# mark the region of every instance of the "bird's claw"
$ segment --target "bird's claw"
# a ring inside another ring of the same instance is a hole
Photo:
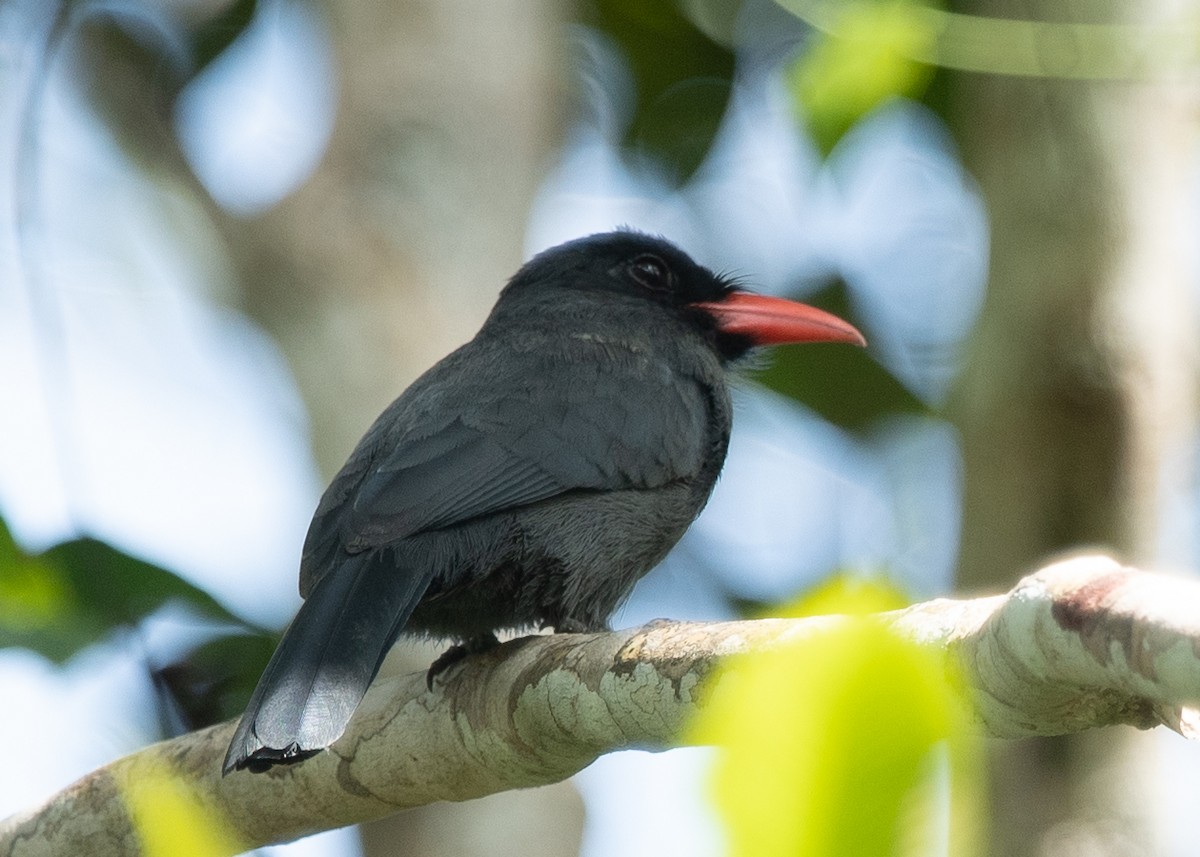
[[[427,688],[432,691],[435,679],[446,670],[461,661],[469,655],[490,650],[500,645],[499,641],[493,633],[469,639],[462,643],[453,645],[434,660],[428,669],[426,675]]]

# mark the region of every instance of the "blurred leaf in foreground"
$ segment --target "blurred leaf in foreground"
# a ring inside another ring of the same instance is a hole
[[[238,853],[246,849],[239,846],[236,837],[219,816],[201,802],[193,789],[165,763],[150,758],[136,761],[136,767],[121,768],[118,785],[140,842],[142,857],[211,857]]]
[[[899,606],[895,592],[881,585],[840,581],[829,585],[788,614],[842,613],[814,632],[772,651],[735,658],[718,677],[710,703],[696,725],[695,739],[722,748],[713,772],[712,792],[727,830],[731,854],[758,857],[849,855],[875,857],[930,853],[934,842],[950,843],[949,854],[978,853],[980,755],[971,732],[960,685],[953,680],[943,653],[906,640],[868,613]],[[947,777],[949,786],[950,828],[945,830]]]

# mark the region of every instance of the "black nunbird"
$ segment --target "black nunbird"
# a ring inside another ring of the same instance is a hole
[[[865,342],[854,328],[833,316],[802,304],[747,294],[664,240],[622,230],[575,240],[537,255],[511,279],[477,337],[430,369],[382,413],[358,445],[319,503],[305,542],[300,573],[301,607],[261,678],[227,752],[223,770],[266,768],[307,758],[339,738],[387,652],[401,631],[454,639],[459,644],[430,667],[430,677],[460,655],[496,644],[495,630],[550,626],[559,632],[599,631],[637,580],[664,557],[704,506],[726,455],[732,417],[726,366],[754,346],[803,341]]]

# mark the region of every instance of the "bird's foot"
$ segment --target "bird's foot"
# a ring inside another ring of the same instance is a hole
[[[280,749],[263,747],[234,762],[226,764],[222,775],[226,775],[233,770],[248,770],[252,773],[262,773],[277,765],[289,765],[298,763],[315,755],[325,748],[318,748],[302,749],[297,742],[292,742],[287,747]]]
[[[499,646],[499,640],[494,634],[490,633],[485,635],[470,638],[459,644],[453,645],[432,662],[426,674],[427,689],[432,690],[435,679],[444,671],[470,655],[490,650]]]

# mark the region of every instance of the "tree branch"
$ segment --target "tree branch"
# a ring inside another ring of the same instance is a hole
[[[375,684],[344,736],[332,749],[301,764],[257,775],[241,772],[222,779],[220,764],[234,724],[226,723],[154,745],[93,772],[35,809],[0,822],[0,855],[132,855],[140,852],[117,784],[137,784],[169,764],[190,791],[190,801],[225,821],[244,849],[284,841],[440,800],[459,800],[566,779],[605,752],[626,748],[663,749],[679,743],[685,722],[703,705],[709,679],[722,657],[771,647],[830,627],[837,617],[702,624],[659,621],[637,629],[602,634],[529,636],[468,660],[429,691],[420,672]],[[1188,705],[1200,699],[1200,583],[1126,569],[1106,557],[1089,556],[1058,563],[1025,578],[1007,595],[969,600],[934,600],[883,616],[904,635],[939,647],[961,663],[973,688],[976,718],[985,733],[1002,737],[1059,734],[1119,723],[1145,728],[1163,724],[1193,738],[1198,721]]]

